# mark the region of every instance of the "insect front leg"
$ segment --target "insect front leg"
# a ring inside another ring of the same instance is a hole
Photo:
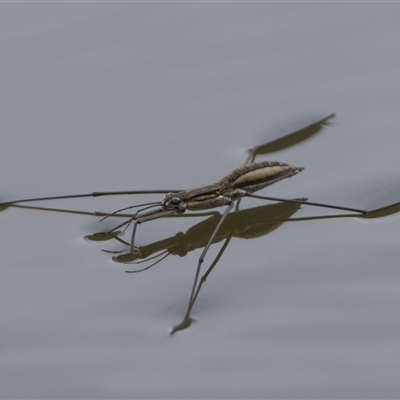
[[[133,226],[131,239],[130,246],[130,253],[129,253],[132,257],[135,253],[135,239],[137,227],[138,224],[149,221],[161,218],[170,215],[178,213],[175,209],[171,210],[160,209],[158,210],[149,212],[137,218],[134,217],[124,223],[130,223],[133,221],[135,221]]]

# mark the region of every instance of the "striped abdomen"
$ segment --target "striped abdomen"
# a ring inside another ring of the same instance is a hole
[[[305,168],[297,167],[285,163],[264,161],[262,162],[246,164],[236,169],[220,181],[218,183],[222,189],[221,191],[239,189],[252,193],[285,178],[288,178],[303,170]]]

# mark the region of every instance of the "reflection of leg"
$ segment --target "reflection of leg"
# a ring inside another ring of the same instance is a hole
[[[169,255],[167,249],[159,254],[149,258],[148,259],[135,262],[131,262],[131,264],[138,264],[149,261],[150,260],[156,259],[158,258],[159,259],[150,265],[141,269],[135,270],[127,270],[124,272],[129,273],[136,273],[146,271],[148,270],[162,261]],[[128,259],[127,263],[129,263],[129,261],[128,257],[132,258],[132,255],[129,255],[124,257]],[[121,261],[117,259],[117,261],[119,261],[120,262]],[[119,258],[122,259],[122,257]]]
[[[326,117],[307,126],[297,130],[279,138],[255,147],[249,150],[249,155],[245,163],[245,164],[250,163],[254,161],[257,155],[267,154],[281,150],[291,146],[305,140],[318,133],[325,126],[329,125],[329,119],[333,118],[336,114],[331,114]]]

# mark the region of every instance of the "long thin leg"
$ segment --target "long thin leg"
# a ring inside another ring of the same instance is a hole
[[[290,218],[287,222],[296,221],[305,221],[323,219],[348,218],[356,218],[354,217],[361,218],[370,219],[381,218],[400,212],[400,202],[395,203],[377,209],[369,210],[362,213],[354,214],[327,215],[306,217]]]
[[[34,210],[45,211],[49,211],[63,213],[74,214],[91,216],[100,217],[108,215],[108,213],[98,212],[91,212],[78,210],[68,209],[52,208],[46,207],[32,206],[26,205],[12,204],[8,204],[8,205],[4,207],[4,209],[7,207],[19,208],[24,209]],[[125,215],[117,215],[117,217],[127,217],[126,213]],[[0,211],[2,211],[2,208],[0,204]]]
[[[136,232],[137,227],[138,223],[140,223],[139,221],[135,221],[134,225],[133,226],[131,239],[130,248],[130,254],[131,256],[134,255],[135,249],[134,245]]]
[[[109,233],[113,232],[116,229],[124,225],[129,224],[134,220],[135,221],[132,232],[130,248],[130,255],[134,255],[135,249],[134,242],[135,244],[135,237],[138,224],[149,221],[164,217],[169,215],[176,214],[176,210],[166,210],[161,209],[154,211],[152,211],[136,218],[132,218],[125,222],[112,229]]]
[[[321,203],[312,202],[300,200],[296,200],[279,198],[267,196],[256,195],[252,193],[246,192],[245,197],[255,198],[258,199],[275,201],[302,204],[319,207],[326,208],[336,209],[341,210],[355,212],[362,214],[366,214],[369,212],[366,210],[353,208],[333,205]]]
[[[224,243],[216,257],[211,265],[204,275],[201,278],[199,284],[195,293],[189,309],[189,313],[193,307],[202,286],[216,265],[223,254],[230,241],[232,237],[231,233],[226,239]]]
[[[110,234],[119,228],[123,226],[128,225],[134,220],[134,217],[131,218],[116,226],[110,230],[109,229],[108,234]]]
[[[82,194],[70,195],[43,197],[23,199],[14,200],[0,203],[0,210],[7,208],[7,206],[18,203],[24,203],[29,202],[50,200],[71,199],[77,198],[98,197],[104,196],[123,195],[151,194],[165,194],[171,192],[179,192],[183,189],[178,190],[143,190],[125,191],[95,192]]]
[[[212,234],[209,240],[203,250],[199,258],[196,272],[192,290],[191,292],[189,304],[190,305],[193,299],[194,294],[202,263],[203,263],[206,254],[214,238],[230,211],[233,207],[234,206],[234,202],[232,201],[228,206],[217,225]]]
[[[227,216],[231,210],[234,206],[233,200],[228,206],[222,215],[220,220],[214,230],[202,252],[199,258],[197,267],[194,281],[190,296],[188,307],[185,317],[181,324],[178,325],[173,328],[173,334],[176,330],[185,329],[179,327],[186,324],[189,317],[190,311],[193,305],[197,283],[202,263],[204,262],[205,255],[207,254],[208,250],[211,245],[214,238]]]
[[[205,274],[201,277],[200,282],[194,295],[192,301],[189,306],[181,323],[173,327],[170,333],[172,335],[177,331],[185,329],[189,327],[194,320],[190,316],[191,311],[203,284],[218,262],[226,249],[232,237],[231,233],[226,239],[223,245],[219,251],[213,262],[208,269]]]

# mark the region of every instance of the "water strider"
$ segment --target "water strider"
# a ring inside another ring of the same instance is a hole
[[[304,199],[291,200],[257,195],[254,193],[266,187],[283,179],[291,177],[301,172],[304,168],[291,165],[286,163],[266,161],[254,162],[257,155],[270,153],[302,141],[320,131],[335,114],[331,114],[325,118],[297,131],[276,140],[254,148],[250,151],[246,163],[236,169],[216,183],[197,187],[193,189],[168,191],[159,190],[153,191],[97,192],[75,195],[36,198],[11,201],[0,204],[0,208],[36,201],[84,197],[93,197],[126,194],[144,194],[151,193],[165,194],[164,200],[157,202],[131,206],[117,211],[112,214],[106,214],[105,218],[113,216],[119,216],[122,211],[137,207],[142,207],[137,213],[107,232],[108,236],[116,238],[129,246],[129,252],[112,258],[116,261],[122,262],[134,260],[140,251],[135,245],[135,238],[138,224],[173,215],[181,215],[188,211],[199,211],[212,209],[225,206],[226,208],[214,226],[204,244],[198,263],[186,313],[182,322],[174,327],[171,333],[187,328],[192,322],[190,314],[201,287],[207,277],[218,261],[228,244],[234,232],[226,234],[226,240],[220,251],[207,271],[198,283],[201,266],[211,244],[214,243],[217,235],[234,206],[239,204],[240,199],[247,197],[293,204],[299,206],[303,204],[307,205],[348,211],[366,216],[378,215],[398,211],[398,203],[378,210],[370,211],[347,207],[311,202]],[[125,242],[120,239],[118,229],[122,227],[126,228],[133,222],[132,233],[130,243]]]

